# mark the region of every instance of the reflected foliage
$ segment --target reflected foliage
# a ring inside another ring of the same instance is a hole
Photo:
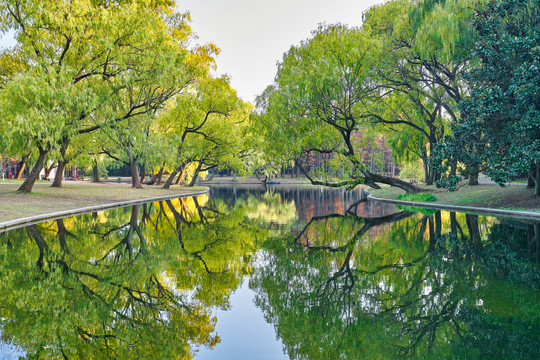
[[[298,233],[267,241],[265,246],[264,266],[259,267],[251,279],[251,286],[257,293],[256,302],[264,311],[267,321],[273,324],[291,359],[391,359],[400,357],[422,359],[493,358],[534,359],[540,347],[540,320],[538,304],[540,280],[538,264],[532,264],[516,245],[524,239],[529,242],[527,232],[497,223],[495,219],[436,211],[431,215],[402,212],[378,218],[359,217],[353,211],[343,215],[331,215],[314,218]]]
[[[316,188],[246,186],[212,189],[212,202],[206,196],[170,200],[42,223],[0,235],[0,326],[2,341],[19,349],[30,359],[100,359],[104,358],[187,359],[195,357],[199,347],[214,347],[219,341],[212,310],[231,308],[230,295],[248,275],[257,302],[291,359],[482,359],[535,359],[540,347],[540,263],[539,254],[540,224],[436,211],[419,213],[409,208],[399,209],[363,200],[360,193]]]
[[[117,358],[190,359],[197,347],[215,345],[220,339],[214,332],[215,319],[211,315],[210,306],[227,307],[229,295],[249,271],[250,258],[254,248],[254,241],[261,231],[244,221],[245,207],[231,209],[217,202],[213,208],[206,205],[207,197],[174,200],[122,209],[40,224],[0,236],[0,291],[3,295],[0,308],[2,338],[26,351],[28,358]]]

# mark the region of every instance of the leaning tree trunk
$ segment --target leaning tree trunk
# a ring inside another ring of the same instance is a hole
[[[164,165],[163,164],[160,168],[159,172],[157,174],[153,174],[150,179],[146,184],[147,185],[152,185],[157,184],[158,186],[161,182],[161,178],[163,174],[164,169]]]
[[[416,193],[428,191],[428,190],[421,188],[410,183],[396,178],[381,175],[368,172],[366,172],[365,180],[365,184],[370,186],[374,188],[381,188],[376,184],[379,183],[386,184],[391,186],[400,188],[408,193]]]
[[[15,179],[20,179],[26,166],[27,160],[28,162],[29,155],[24,155],[22,158],[22,160],[20,168],[19,168],[15,177]]]
[[[176,182],[175,180],[175,185],[179,185],[185,173],[185,170],[182,170],[177,177]]]
[[[364,177],[361,181],[353,179],[344,181],[337,183],[330,183],[322,181],[319,181],[310,177],[306,170],[300,165],[298,159],[295,164],[309,180],[312,185],[319,185],[333,187],[340,187],[345,186],[349,188],[353,188],[357,185],[364,184],[376,189],[382,188],[377,184],[380,183],[400,188],[408,193],[417,193],[429,191],[414,185],[411,183],[395,178],[373,173],[366,170],[362,171]]]
[[[200,161],[196,169],[189,185],[187,186],[192,187],[195,185],[195,184],[202,167],[203,163],[201,162]]]
[[[154,182],[158,185],[161,185],[162,183],[163,171],[164,173],[164,168],[163,166],[160,170],[160,171],[157,176],[156,182]]]
[[[64,171],[67,164],[67,162],[63,160],[58,161],[58,165],[54,180],[51,186],[54,187],[62,187],[62,183],[64,175]]]
[[[175,178],[178,173],[181,172],[181,176],[184,172],[184,167],[187,165],[184,163],[179,166],[171,173],[164,186],[162,187],[165,189],[169,189],[171,185],[172,185]]]
[[[264,178],[257,173],[255,173],[256,178],[260,181],[264,183],[266,183],[268,179],[269,178],[267,174],[263,174],[264,176]]]
[[[21,185],[17,191],[18,192],[26,193],[30,193],[36,180],[38,179],[40,173],[43,168],[45,159],[47,154],[48,154],[49,150],[45,150],[40,147],[39,150],[39,155],[37,160],[32,169],[25,180]]]
[[[174,170],[170,175],[167,180],[163,187],[165,189],[169,189],[173,182],[175,177],[178,172],[177,170]]]

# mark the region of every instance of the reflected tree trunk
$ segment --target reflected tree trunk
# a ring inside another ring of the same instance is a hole
[[[469,234],[472,244],[479,245],[481,245],[481,237],[478,222],[478,215],[466,214],[466,221]]]
[[[451,233],[456,235],[457,237],[457,231],[458,227],[456,213],[454,212],[450,212],[450,221]]]
[[[49,247],[43,237],[41,233],[35,225],[31,225],[26,228],[27,232],[34,241],[38,247],[39,251],[39,257],[37,261],[38,268],[43,269],[45,255],[49,252]]]
[[[437,237],[441,237],[442,233],[442,227],[441,212],[439,209],[435,214],[435,232]]]

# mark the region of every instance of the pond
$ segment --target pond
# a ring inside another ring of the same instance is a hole
[[[0,359],[34,358],[53,359],[174,359],[485,359],[538,359],[540,344],[540,224],[532,222],[431,210],[404,208],[363,200],[361,193],[316,187],[256,186],[212,187],[209,195],[144,204],[37,224],[0,234]]]

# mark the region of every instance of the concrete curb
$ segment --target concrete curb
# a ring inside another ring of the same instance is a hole
[[[0,223],[0,233],[11,230],[47,221],[54,220],[99,211],[108,210],[116,208],[129,206],[151,202],[167,200],[201,195],[209,193],[209,189],[207,186],[206,190],[186,193],[182,194],[177,194],[157,197],[141,199],[124,201],[81,208],[68,210],[52,213],[17,219]]]
[[[368,190],[364,190],[367,194],[367,198],[368,200],[407,206],[414,207],[438,209],[442,210],[477,214],[509,217],[518,219],[522,219],[540,221],[540,213],[529,212],[487,208],[466,206],[449,205],[430,203],[397,200],[374,197]]]

